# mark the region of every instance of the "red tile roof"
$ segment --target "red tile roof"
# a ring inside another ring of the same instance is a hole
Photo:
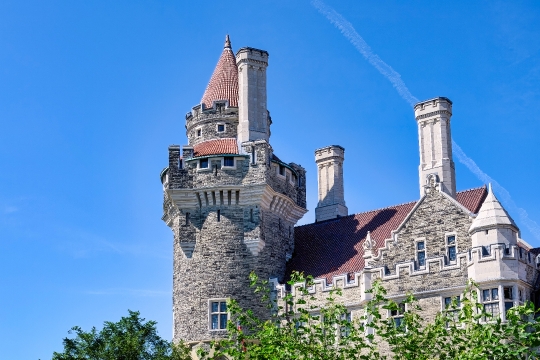
[[[200,143],[194,146],[194,157],[203,156],[223,154],[238,154],[238,149],[237,140],[234,138],[225,138],[223,139],[211,140]]]
[[[407,203],[339,218],[297,227],[295,229],[295,252],[293,258],[287,263],[287,276],[294,270],[301,271],[316,278],[326,278],[329,283],[334,275],[351,274],[364,268],[364,250],[362,244],[370,230],[374,250],[383,246],[386,239],[391,238],[391,231],[396,229],[415,206],[416,202]],[[472,212],[476,213],[487,193],[486,186],[460,192],[458,192],[456,198],[464,206]]]
[[[238,69],[236,63],[236,59],[232,51],[228,35],[227,36],[224,49],[214,71],[202,98],[201,103],[207,108],[211,108],[213,105],[213,101],[224,100],[228,100],[231,107],[238,107]]]

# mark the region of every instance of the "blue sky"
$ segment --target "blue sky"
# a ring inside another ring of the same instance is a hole
[[[158,173],[167,165],[167,147],[171,144],[185,144],[184,115],[199,102],[222,49],[225,34],[230,33],[234,51],[245,45],[269,51],[268,102],[273,121],[271,142],[276,154],[285,161],[300,163],[308,170],[308,213],[301,223],[312,222],[317,199],[313,149],[334,143],[346,147],[345,174],[346,201],[351,213],[407,202],[419,198],[417,131],[412,109],[393,87],[309,1],[100,1],[15,1],[0,2],[0,271],[0,348],[5,359],[47,359],[58,349],[69,328],[75,325],[88,329],[127,314],[127,309],[140,310],[145,318],[157,320],[161,336],[171,337],[172,234],[162,221],[162,191]],[[540,224],[538,181],[540,174],[540,116],[536,108],[540,102],[540,8],[535,1],[508,2],[458,1],[443,5],[427,1],[390,1],[382,2],[326,0],[327,4],[344,16],[381,59],[398,72],[411,93],[420,100],[444,95],[453,101],[452,137],[479,167],[508,191],[516,206],[527,211],[529,220]],[[479,186],[484,183],[456,159],[457,190]],[[522,224],[519,215],[511,212],[521,228],[523,238],[534,246],[540,246],[540,234]]]

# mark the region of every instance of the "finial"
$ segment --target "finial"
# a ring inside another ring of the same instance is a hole
[[[371,250],[373,247],[373,243],[371,237],[370,231],[368,231],[367,235],[366,240],[365,240],[363,245],[365,250]]]
[[[230,39],[228,33],[226,36],[224,48],[231,48],[231,44]]]

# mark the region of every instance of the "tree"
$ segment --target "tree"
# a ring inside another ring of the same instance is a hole
[[[306,289],[313,284],[313,279],[294,272],[288,285],[294,286],[300,281],[306,285],[297,289],[299,295],[293,297],[289,292],[278,303],[269,290],[268,282],[259,280],[255,274],[251,274],[251,283],[256,293],[261,293],[272,315],[270,319],[260,319],[251,311],[242,309],[234,299],[228,302],[231,319],[228,324],[228,338],[211,343],[210,349],[199,349],[199,355],[204,359],[215,359],[224,356],[234,359],[344,359],[440,359],[537,359],[540,342],[540,324],[536,319],[537,311],[530,302],[507,311],[505,322],[486,313],[477,298],[478,287],[470,281],[460,298],[460,303],[456,300],[444,311],[440,312],[432,323],[426,323],[420,316],[421,307],[411,294],[403,301],[408,305],[403,307],[386,298],[386,292],[380,281],[373,282],[371,293],[372,299],[365,305],[362,315],[354,319],[350,319],[346,308],[337,301],[342,292],[338,289],[330,291],[324,306],[318,307],[312,304],[315,299]],[[400,321],[382,315],[388,311],[405,310]]]
[[[94,326],[88,333],[76,326],[69,331],[75,337],[63,339],[64,352],[60,353],[54,352],[52,360],[164,360],[179,360],[190,359],[188,348],[182,344],[175,345],[161,338],[157,333],[155,321],[146,321],[141,317],[139,312],[128,310],[129,316],[121,318],[119,322],[105,322],[102,330],[98,332]]]

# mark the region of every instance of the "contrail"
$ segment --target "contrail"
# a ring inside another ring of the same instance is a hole
[[[383,76],[389,80],[402,98],[412,106],[420,101],[412,95],[398,73],[376,55],[365,41],[356,31],[350,22],[332,8],[319,0],[312,0],[311,4],[335,26],[352,44],[364,57],[367,61],[379,71]],[[452,141],[453,147],[453,153],[461,163],[465,165],[478,179],[485,183],[490,183],[505,205],[512,212],[518,214],[521,221],[534,236],[538,240],[540,240],[540,227],[536,222],[529,218],[527,212],[523,209],[517,206],[506,189],[479,168],[473,160],[467,156],[456,142]]]

